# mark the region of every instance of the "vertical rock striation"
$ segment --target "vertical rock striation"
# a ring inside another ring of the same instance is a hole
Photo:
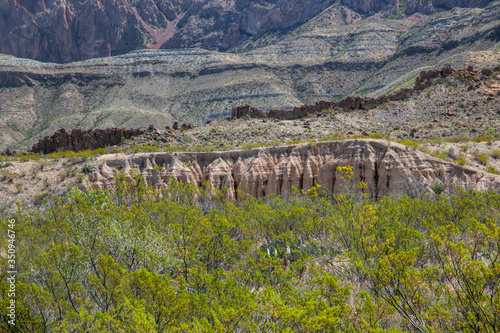
[[[381,195],[396,195],[405,193],[410,186],[418,185],[429,190],[434,183],[439,180],[448,187],[455,186],[465,189],[488,190],[486,189],[500,190],[500,176],[485,173],[463,166],[438,159],[418,151],[407,149],[403,145],[377,140],[348,140],[318,143],[312,148],[307,145],[273,147],[239,151],[196,153],[191,152],[138,154],[133,156],[117,155],[113,157],[102,157],[96,171],[89,175],[89,179],[95,188],[110,189],[115,186],[114,170],[122,170],[129,179],[133,179],[133,173],[141,174],[148,185],[159,188],[166,187],[170,178],[203,186],[208,181],[214,190],[227,188],[227,199],[238,199],[238,190],[256,197],[291,193],[293,188],[307,190],[316,182],[324,188],[334,193],[344,190],[346,185],[336,167],[351,165],[353,169],[353,183],[363,181],[368,184],[368,192],[374,197]]]

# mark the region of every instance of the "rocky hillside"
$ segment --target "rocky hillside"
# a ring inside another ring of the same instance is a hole
[[[309,0],[252,1],[248,0],[229,1],[215,0],[92,0],[88,1],[72,0],[42,0],[38,1],[22,0],[5,0],[0,3],[0,52],[26,58],[59,63],[123,54],[136,49],[203,47],[213,49],[227,50],[249,42],[253,42],[269,32],[281,34],[313,18],[336,1],[330,0],[313,1]],[[347,15],[350,20],[362,15],[381,14],[386,17],[402,17],[416,13],[431,14],[456,7],[484,7],[491,1],[485,0],[409,0],[402,2],[396,0],[380,1],[354,0],[344,0],[340,2],[351,10]],[[336,24],[342,24],[340,19]]]
[[[154,126],[139,130],[116,129],[85,131],[77,129],[67,133],[64,129],[34,145],[38,152],[51,154],[34,154],[0,157],[0,201],[5,209],[12,209],[16,200],[28,204],[35,204],[48,193],[63,195],[74,186],[109,188],[114,186],[114,170],[141,174],[149,185],[161,187],[166,185],[171,177],[199,185],[209,180],[215,188],[228,187],[230,197],[235,197],[238,189],[248,189],[248,193],[259,196],[289,192],[292,186],[306,190],[314,180],[329,190],[339,191],[335,166],[354,165],[355,181],[366,180],[371,195],[400,194],[418,195],[423,190],[442,185],[445,191],[451,191],[454,184],[467,189],[497,189],[500,170],[500,71],[479,71],[470,67],[443,75],[437,70],[421,72],[415,81],[417,88],[407,97],[401,100],[388,100],[371,108],[327,109],[289,119],[269,118],[269,114],[252,107],[235,108],[235,115],[242,110],[248,112],[239,118],[219,119],[192,127],[188,124],[158,128]],[[56,152],[62,148],[80,151]],[[104,147],[94,151],[80,150]],[[374,100],[366,97],[361,103]],[[280,110],[292,114],[295,110]],[[250,118],[264,115],[268,118]]]
[[[176,121],[196,124],[229,115],[234,106],[249,104],[265,111],[276,108],[290,108],[323,100],[339,100],[349,95],[376,96],[413,85],[421,70],[451,64],[453,68],[463,68],[472,65],[477,68],[494,67],[500,64],[500,3],[494,3],[485,8],[460,8],[427,16],[414,16],[399,20],[384,18],[376,15],[365,19],[348,8],[340,5],[332,5],[305,23],[283,35],[267,33],[249,46],[251,50],[237,54],[194,49],[186,50],[146,50],[113,57],[94,59],[66,64],[51,64],[5,56],[0,56],[0,149],[27,150],[39,139],[61,128],[69,130],[73,128],[87,129],[117,127],[147,127],[150,123],[161,128]]]
[[[362,180],[368,183],[368,190],[371,195],[400,194],[418,195],[423,190],[442,186],[445,191],[451,191],[453,184],[468,189],[498,189],[500,169],[500,72],[467,68],[442,75],[443,70],[423,71],[415,81],[417,88],[407,97],[401,100],[388,100],[367,110],[352,103],[353,109],[332,108],[319,111],[313,109],[298,119],[291,117],[269,118],[270,114],[251,107],[235,108],[235,117],[239,111],[247,111],[241,118],[220,119],[195,126],[182,125],[136,130],[115,129],[87,131],[77,129],[67,133],[64,129],[34,145],[34,149],[51,154],[34,154],[0,157],[0,209],[13,209],[16,200],[28,205],[36,204],[47,194],[63,195],[74,186],[85,187],[112,188],[114,184],[114,170],[141,174],[149,185],[160,187],[167,185],[170,178],[180,179],[200,185],[209,180],[215,188],[228,187],[230,197],[235,197],[238,189],[248,189],[249,193],[257,196],[286,193],[292,187],[307,189],[314,180],[329,190],[339,191],[339,177],[336,173],[336,166],[353,165],[356,182]],[[80,152],[57,152],[60,148],[73,149]],[[365,98],[357,100],[362,104],[376,99]],[[288,112],[294,114],[293,110],[282,110],[281,116]],[[95,151],[80,151],[102,147]],[[250,118],[264,115],[268,118]]]

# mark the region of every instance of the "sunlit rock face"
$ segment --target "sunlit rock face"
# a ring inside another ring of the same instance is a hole
[[[162,153],[140,154],[130,156],[118,155],[102,157],[97,170],[88,176],[93,188],[112,189],[115,185],[115,170],[121,170],[130,180],[137,174],[142,175],[147,185],[158,188],[167,187],[171,178],[201,186],[208,182],[213,189],[227,189],[226,195],[228,199],[238,199],[238,190],[256,197],[292,193],[294,188],[301,190],[309,190],[316,183],[334,193],[345,190],[346,186],[364,181],[369,186],[364,190],[372,196],[408,194],[411,188],[419,187],[430,191],[432,185],[439,181],[448,189],[455,185],[464,189],[487,190],[500,190],[500,176],[489,174],[456,164],[438,159],[424,153],[406,148],[402,145],[378,140],[348,140],[344,141],[324,142],[312,146],[306,145],[273,147],[239,151],[199,153]],[[353,180],[347,180],[336,168],[350,165],[353,169]]]
[[[232,1],[216,0],[87,0],[2,0],[0,4],[0,53],[48,62],[64,63],[92,58],[124,54],[133,50],[146,48],[155,49],[161,48],[170,49],[201,47],[224,51],[243,44],[252,36],[253,42],[269,32],[291,29],[309,21],[329,7],[336,4],[334,0],[263,0],[259,1],[245,0]],[[378,14],[401,17],[417,13],[428,15],[458,7],[483,7],[492,1],[486,0],[411,0],[407,1],[387,0],[344,0],[340,3],[347,8],[342,17],[331,18],[335,24],[351,23],[357,17]]]

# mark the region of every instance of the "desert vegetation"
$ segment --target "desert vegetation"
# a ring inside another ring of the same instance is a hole
[[[0,218],[2,225],[0,268],[0,332],[394,332],[500,332],[500,1],[489,1],[329,1],[294,0],[272,1],[88,1],[64,0],[33,8],[20,1],[0,9],[0,68]]]
[[[381,197],[376,202],[364,193],[366,184],[351,185],[352,168],[345,166],[338,169],[347,188],[345,192],[333,195],[319,186],[278,197],[255,198],[241,194],[238,201],[226,201],[223,192],[173,181],[168,188],[160,190],[146,187],[140,175],[127,179],[117,171],[117,188],[113,191],[82,191],[74,189],[64,198],[47,195],[40,199],[44,204],[37,210],[20,207],[15,214],[2,219],[16,219],[18,247],[18,279],[17,332],[397,332],[498,332],[500,324],[500,194],[494,193],[455,190],[448,196],[422,193],[412,197]],[[7,284],[3,275],[0,284],[1,306],[5,308]],[[3,330],[8,328],[2,314]]]

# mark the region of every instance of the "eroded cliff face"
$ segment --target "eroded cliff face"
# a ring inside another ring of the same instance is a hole
[[[49,0],[9,0],[0,2],[0,52],[20,57],[60,63],[92,58],[122,54],[138,48],[145,47],[148,36],[146,29],[142,26],[140,19],[128,5],[128,0],[94,0],[86,1],[64,0],[59,1]]]
[[[217,0],[190,1],[172,0],[91,0],[87,1],[71,0],[41,0],[37,1],[19,0],[2,0],[0,4],[0,52],[26,58],[61,63],[121,54],[141,48],[178,48],[198,46],[227,49],[252,35],[260,35],[272,29],[285,29],[308,20],[332,4],[333,0],[310,1],[304,0],[261,1],[257,2],[242,0],[238,2]]]
[[[403,13],[409,15],[416,13],[426,14],[427,15],[437,13],[438,11],[449,10],[456,7],[463,7],[467,8],[478,7],[483,7],[493,1],[487,0],[411,0],[407,1],[389,0],[376,1],[374,0],[343,0],[342,3],[352,9],[360,13],[367,14],[373,14],[382,11],[391,11],[397,13]]]
[[[242,0],[235,1],[213,0],[84,0],[0,0],[0,53],[49,62],[62,63],[100,57],[124,54],[130,51],[145,48],[155,49],[159,48],[170,49],[198,47],[225,50],[245,44],[252,44],[268,32],[285,31],[309,21],[336,2],[332,0],[262,0],[258,1]],[[362,18],[359,14],[368,15],[379,13],[383,16],[395,15],[399,18],[415,13],[430,14],[456,7],[485,7],[491,0],[408,0],[403,2],[395,0],[341,0],[342,4],[348,8],[341,17],[332,17],[336,25],[349,24]]]
[[[413,189],[420,187],[430,190],[432,185],[439,180],[447,187],[456,186],[465,189],[488,190],[500,191],[500,176],[484,173],[477,170],[441,160],[421,152],[409,149],[399,144],[377,140],[349,140],[345,141],[323,142],[311,147],[307,145],[273,147],[241,151],[198,153],[161,153],[103,156],[95,171],[87,177],[94,188],[105,189],[114,188],[116,170],[122,170],[128,179],[132,179],[134,173],[141,174],[148,185],[159,188],[166,187],[171,179],[175,179],[201,186],[208,181],[214,189],[228,189],[227,194],[228,199],[237,199],[239,190],[256,197],[279,195],[292,192],[292,187],[305,190],[310,189],[316,182],[327,190],[337,193],[344,189],[345,183],[336,167],[351,165],[354,173],[352,183],[363,181],[368,184],[368,192],[374,197],[407,193]]]

